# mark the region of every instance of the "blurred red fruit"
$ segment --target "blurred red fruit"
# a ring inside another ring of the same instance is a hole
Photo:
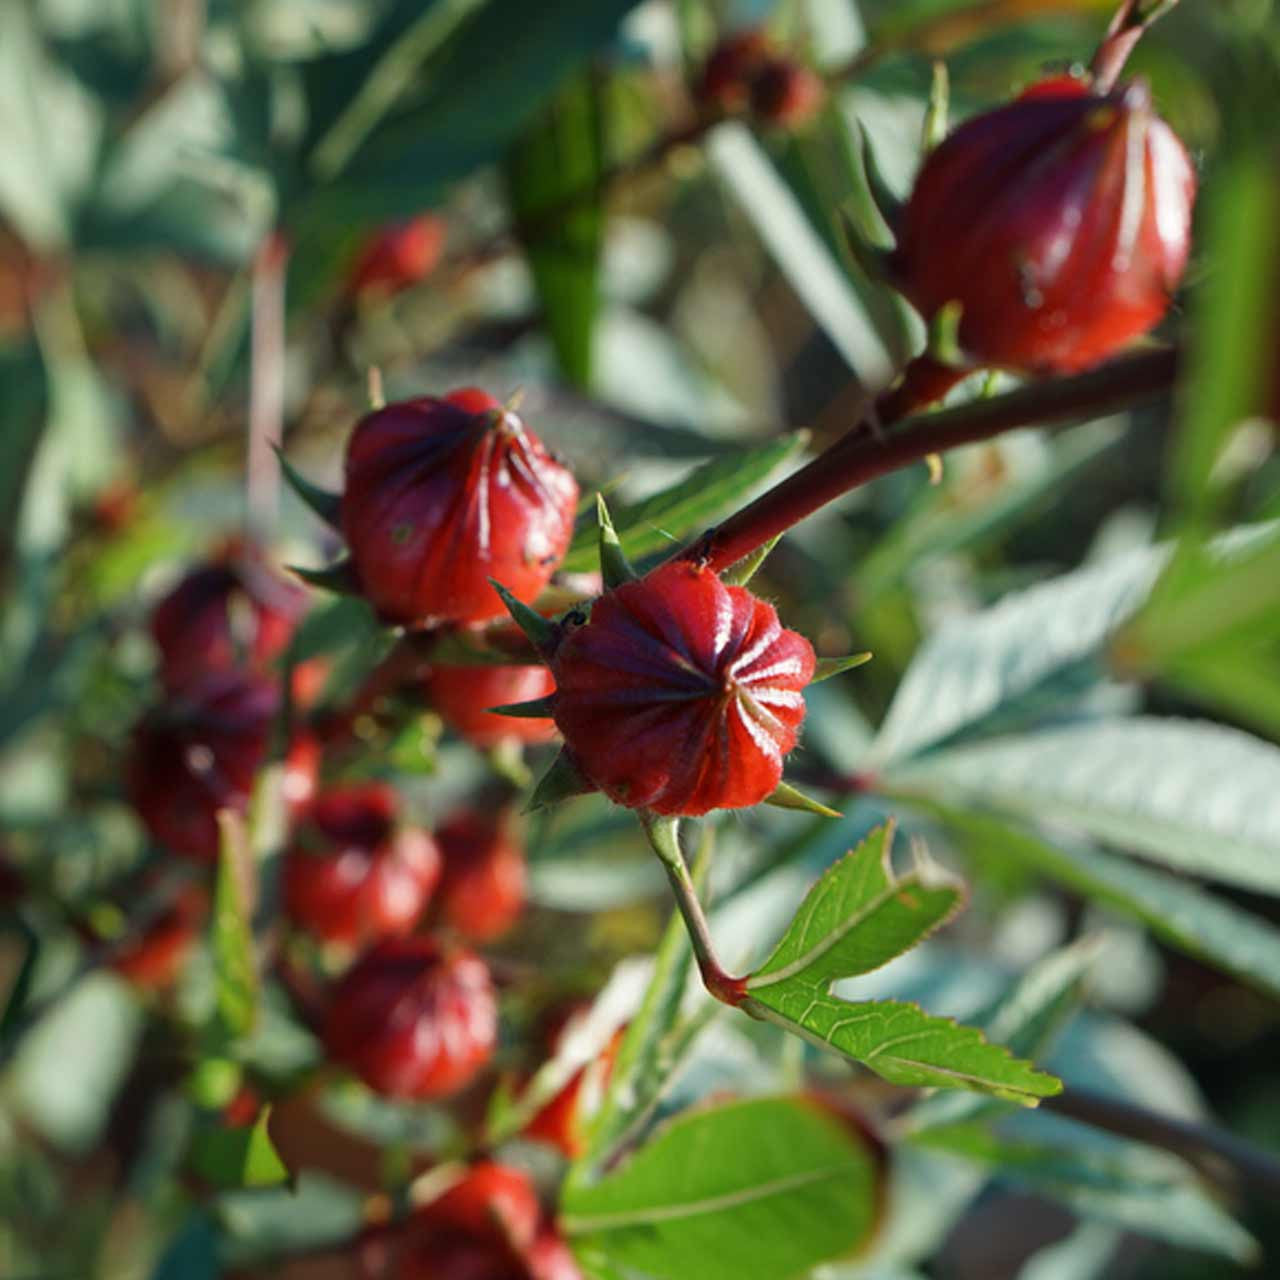
[[[212,562],[193,569],[156,605],[151,617],[151,633],[159,651],[161,679],[169,693],[176,693],[192,682],[213,673],[237,670],[264,673],[271,661],[283,653],[306,606],[306,593],[299,587],[276,576],[264,566],[234,548]]]
[[[177,979],[203,926],[208,904],[207,893],[198,885],[183,885],[177,891],[171,904],[154,917],[138,936],[115,950],[110,960],[110,967],[138,987],[156,990],[168,987]]]
[[[243,814],[247,809],[256,773],[264,761],[280,698],[273,682],[227,671],[193,680],[180,695],[145,715],[134,731],[127,780],[129,798],[153,839],[178,855],[206,861],[217,860],[219,835],[215,814],[224,807]]]
[[[449,727],[477,747],[488,748],[507,738],[529,743],[546,742],[556,735],[555,723],[549,718],[519,718],[491,713],[487,708],[543,698],[554,690],[554,683],[548,668],[542,665],[498,666],[437,666],[430,668],[424,688],[429,702]]]
[[[466,938],[477,942],[490,941],[510,929],[524,906],[526,891],[526,870],[524,849],[512,836],[506,815],[470,813],[455,815],[435,833],[444,860],[438,898],[446,922]]]
[[[440,1097],[460,1090],[490,1058],[497,1034],[497,1005],[487,966],[478,957],[460,948],[446,949],[431,938],[386,939],[367,952],[334,988],[325,1021],[324,1040],[331,1057],[357,1074],[372,1090],[390,1097],[413,1099]]]
[[[822,107],[825,96],[825,86],[821,78],[808,68],[783,57],[774,57],[767,60],[753,75],[750,82],[750,103],[752,111],[762,121],[782,127],[796,127],[812,119]]]
[[[772,56],[773,46],[767,35],[760,28],[748,28],[725,37],[715,46],[704,65],[696,93],[701,102],[725,111],[740,111],[748,104],[752,77]]]
[[[352,295],[371,293],[396,293],[425,279],[439,263],[446,237],[446,223],[440,218],[429,213],[382,228],[371,237],[355,261],[348,279],[347,292]]]
[[[521,600],[530,601],[541,591],[562,559],[572,535],[578,488],[570,472],[553,458],[516,415],[482,392],[468,388],[441,399],[423,398],[393,404],[369,414],[358,423],[348,445],[340,518],[363,593],[387,620],[406,624],[479,623],[504,613],[504,606],[488,580],[493,576]]]
[[[531,1280],[583,1280],[583,1275],[569,1247],[556,1233],[547,1230],[537,1238],[525,1255]]]
[[[488,1239],[506,1243],[522,1251],[534,1242],[541,1213],[536,1193],[528,1177],[521,1170],[494,1162],[482,1161],[474,1165],[439,1197],[420,1208],[415,1215],[416,1225],[433,1231],[458,1233],[475,1240]]]
[[[972,363],[1030,372],[1071,372],[1096,364],[1153,327],[1163,315],[1186,264],[1196,175],[1177,135],[1154,113],[1147,86],[1139,81],[1098,96],[1077,80],[1063,75],[1036,85],[1015,101],[964,123],[927,157],[901,219],[893,262],[900,287],[927,320],[949,303],[960,304],[959,345]]]
[[[545,1142],[557,1148],[570,1160],[579,1156],[585,1150],[585,1133],[582,1092],[588,1071],[597,1071],[599,1084],[603,1087],[611,1073],[626,1026],[618,1028],[600,1055],[576,1071],[565,1085],[533,1118],[524,1129],[524,1136]],[[549,1047],[551,1054],[558,1052],[560,1040],[569,1027],[566,1022],[560,1035]]]
[[[411,932],[425,910],[440,873],[440,853],[425,830],[396,827],[397,800],[393,788],[377,783],[332,790],[318,797],[285,855],[282,872],[284,905],[291,922],[325,941],[352,944]]]
[[[775,609],[740,586],[726,587],[711,570],[678,560],[607,593],[594,604],[589,621],[562,641],[551,662],[556,684],[554,718],[581,773],[617,803],[669,815],[699,815],[714,809],[747,807],[768,798],[780,782],[783,758],[795,745],[806,707],[801,691],[813,676],[815,658],[808,640],[780,625]]]

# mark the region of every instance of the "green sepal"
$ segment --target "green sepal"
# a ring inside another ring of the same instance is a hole
[[[605,589],[612,589],[625,583],[636,580],[638,576],[627,559],[609,513],[603,494],[598,493],[596,505],[599,534],[599,556],[602,579]]]
[[[321,488],[302,475],[290,462],[279,445],[272,445],[280,465],[283,477],[288,485],[310,510],[334,529],[341,529],[341,495]]]
[[[745,586],[753,577],[776,546],[782,535],[778,534],[746,557],[730,567],[721,574],[722,581],[727,585]]]
[[[863,226],[862,217],[856,210],[850,207],[852,202],[846,201],[844,206],[837,209],[836,225],[843,246],[849,257],[869,279],[883,283],[892,283],[895,279],[892,250],[881,247],[869,240]]]
[[[551,718],[554,701],[554,693],[540,698],[512,704],[503,704],[486,708],[487,713],[517,718]]]
[[[817,660],[813,677],[810,683],[818,683],[834,676],[863,665],[871,660],[873,656],[871,650],[840,657],[823,658]]]
[[[945,138],[948,127],[949,105],[949,79],[946,64],[941,61],[934,61],[932,71],[932,77],[928,102],[923,124],[922,144],[924,153],[929,153]]]
[[[852,126],[850,165],[853,186],[845,202],[846,217],[857,241],[875,251],[886,253],[894,248],[896,243],[895,229],[899,223],[902,204],[882,176],[869,136],[860,123]]]
[[[559,628],[528,605],[520,601],[498,581],[490,577],[489,582],[501,598],[512,619],[542,656],[549,657],[558,642]]]
[[[316,569],[292,565],[286,567],[305,582],[312,586],[339,594],[358,595],[362,593],[351,559],[343,559],[331,565]]]
[[[598,789],[584,777],[565,751],[561,750],[539,782],[525,807],[525,812],[529,813],[548,808],[574,797],[594,792]]]
[[[844,815],[784,782],[780,782],[772,794],[765,799],[764,803],[776,807],[802,811],[830,818],[839,818]]]

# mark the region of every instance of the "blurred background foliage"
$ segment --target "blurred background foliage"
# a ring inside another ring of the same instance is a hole
[[[161,589],[244,520],[247,464],[281,562],[321,565],[337,553],[327,529],[276,479],[271,459],[246,458],[246,424],[280,386],[285,451],[301,472],[331,490],[374,364],[394,397],[470,384],[524,396],[522,413],[592,489],[606,486],[641,558],[659,554],[845,428],[923,340],[918,319],[849,256],[842,231],[864,131],[890,187],[905,193],[916,166],[933,59],[946,60],[956,118],[1001,100],[1049,67],[1086,61],[1112,9],[1109,0],[556,0],[9,0],[0,7],[0,549],[7,597],[0,626],[0,816],[7,854],[32,890],[0,930],[0,1273],[16,1277],[212,1277],[349,1235],[369,1178],[281,1135],[325,1121],[374,1147],[375,1185],[394,1185],[458,1134],[442,1109],[390,1107],[349,1086],[304,1107],[289,1091],[315,1067],[318,1048],[268,982],[255,1033],[212,1051],[199,1038],[219,984],[215,946],[194,959],[171,1001],[150,1000],[94,966],[77,921],[108,937],[126,926],[132,876],[161,860],[123,800],[119,763],[131,724],[156,695],[145,615]],[[1080,1010],[1051,1049],[1041,1032],[1017,1044],[1068,1079],[1186,1117],[1212,1114],[1260,1144],[1280,1147],[1280,751],[1280,549],[1274,432],[1277,24],[1269,0],[1184,1],[1145,38],[1131,63],[1194,154],[1203,180],[1193,270],[1161,337],[1185,341],[1188,371],[1175,399],[1060,435],[1028,430],[950,456],[936,485],[923,467],[886,478],[796,528],[769,560],[760,587],[823,654],[873,648],[875,662],[814,692],[798,776],[846,810],[839,824],[753,812],[720,821],[716,927],[732,959],[758,959],[813,876],[889,811],[972,882],[972,907],[945,935],[856,985],[979,1022],[1010,1040],[1018,1008]],[[1240,1188],[1222,1198],[1170,1158],[1048,1116],[929,1116],[899,1125],[888,1219],[866,1262],[819,1269],[822,1279],[1222,1277],[1280,1246],[1275,1217]],[[653,946],[667,908],[660,875],[630,822],[590,799],[529,823],[533,911],[497,953],[522,979],[509,991],[507,1064],[534,1067],[517,1034],[553,996],[594,994],[620,959]],[[758,21],[832,77],[819,119],[793,134],[731,120],[701,129],[688,85],[719,32]],[[394,778],[425,822],[485,782],[488,764],[417,709],[402,708],[373,729],[356,769]],[[225,1094],[225,1066],[277,1099],[276,1140],[298,1175],[297,1188],[209,1190],[198,1152]],[[838,1069],[735,1019],[700,1039],[663,1113],[719,1090],[775,1091]],[[444,220],[444,253],[426,279],[391,296],[353,297],[345,286],[360,248],[385,222],[429,212]],[[362,606],[319,594],[294,656],[332,656],[331,700],[367,673],[384,641]],[[285,261],[283,345],[270,343],[271,263]],[[636,504],[708,466],[656,509]],[[1067,945],[1101,931],[1097,952]],[[954,397],[990,393],[976,378]]]

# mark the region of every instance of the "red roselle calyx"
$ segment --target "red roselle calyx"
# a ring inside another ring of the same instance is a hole
[[[291,922],[325,941],[353,944],[411,932],[425,910],[440,874],[440,850],[425,830],[398,826],[396,793],[391,787],[375,783],[332,790],[316,798],[285,856],[282,871],[284,905]]]
[[[456,1233],[478,1240],[490,1240],[508,1244],[517,1250],[523,1250],[533,1244],[542,1213],[535,1190],[527,1175],[515,1168],[490,1161],[481,1161],[474,1165],[440,1196],[421,1207],[414,1215],[414,1225],[431,1231]]]
[[[461,948],[447,948],[427,936],[384,940],[364,955],[334,988],[325,1022],[324,1042],[331,1057],[354,1072],[372,1089],[387,1096],[406,1099],[426,1099],[452,1094],[468,1084],[492,1054],[497,1034],[497,1004],[488,969],[480,958]]]
[[[425,684],[426,698],[448,726],[477,747],[487,748],[509,739],[530,743],[546,742],[556,736],[556,728],[551,718],[519,718],[492,713],[488,708],[540,699],[553,692],[554,684],[548,668],[539,665],[497,666],[452,666],[436,665],[430,669]]]
[[[177,855],[214,862],[220,849],[216,812],[224,807],[243,814],[247,810],[256,773],[264,763],[280,701],[274,681],[222,671],[191,682],[166,704],[151,711],[135,727],[127,774],[129,799],[153,838]],[[316,764],[312,743],[302,739],[289,754],[284,782],[285,797],[296,805],[310,798]]]
[[[138,987],[157,990],[170,986],[179,975],[202,926],[208,907],[207,893],[199,885],[187,884],[179,888],[170,904],[148,923],[136,937],[114,949],[109,962],[111,968]]]
[[[780,625],[775,609],[740,586],[725,586],[713,571],[689,561],[675,561],[606,593],[593,607],[588,623],[564,637],[550,660],[557,687],[552,710],[574,763],[588,780],[618,803],[667,815],[700,815],[714,809],[748,807],[764,800],[778,787],[784,757],[795,745],[805,709],[802,690],[812,678],[816,659],[809,641]]]
[[[422,398],[393,404],[369,414],[357,425],[348,445],[341,522],[362,592],[387,620],[407,624],[480,623],[503,614],[504,607],[488,578],[500,580],[519,600],[530,601],[541,591],[562,559],[572,535],[578,487],[571,473],[551,456],[515,413],[482,392],[467,388],[440,399]]]
[[[1184,146],[1153,110],[1148,87],[1140,80],[1099,95],[1077,79],[1062,75],[1032,87],[1015,101],[963,123],[928,156],[901,217],[891,264],[899,287],[929,321],[949,304],[959,305],[958,343],[969,362],[1035,373],[1069,373],[1093,366],[1154,326],[1163,315],[1187,262],[1195,176]]]
[[[724,112],[737,112],[749,107],[753,115],[767,123],[783,126],[799,125],[815,115],[825,97],[825,87],[820,77],[779,50],[767,34],[759,28],[748,28],[723,38],[709,55],[696,88],[696,95],[702,103]]]
[[[377,293],[390,294],[398,292],[422,280],[434,270],[440,259],[446,237],[446,225],[442,219],[431,214],[423,214],[414,218],[384,227],[370,238],[353,264],[347,284],[347,294],[354,295]]]
[[[159,651],[161,679],[167,691],[174,694],[193,681],[214,672],[241,670],[265,673],[268,665],[284,651],[306,606],[306,593],[298,586],[282,579],[234,547],[220,557],[187,573],[154,608],[150,622],[152,636]]]
[[[443,858],[443,871],[438,897],[444,920],[464,937],[478,942],[491,940],[506,932],[516,921],[524,905],[526,893],[526,870],[524,849],[513,836],[507,816],[469,812],[456,815],[438,829],[436,835]]]

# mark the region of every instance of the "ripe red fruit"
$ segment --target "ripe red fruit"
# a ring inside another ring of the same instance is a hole
[[[564,556],[572,533],[579,488],[570,472],[553,458],[516,415],[483,392],[467,388],[440,399],[424,397],[387,406],[364,417],[348,443],[341,521],[362,591],[386,619],[406,624],[479,623],[503,614],[504,606],[487,579],[494,577],[521,600],[530,601],[541,591]]]
[[[529,1122],[523,1131],[524,1136],[545,1142],[557,1148],[569,1159],[575,1158],[585,1150],[584,1118],[582,1114],[582,1092],[588,1070],[599,1071],[599,1085],[604,1086],[611,1072],[625,1031],[625,1026],[618,1029],[600,1054],[590,1063],[577,1070],[565,1085]],[[558,1043],[572,1018],[562,1025],[561,1036],[557,1036],[550,1046],[552,1054],[558,1051]]]
[[[700,815],[714,809],[748,807],[768,798],[780,782],[783,758],[795,745],[805,706],[801,691],[812,678],[816,658],[807,639],[780,626],[775,609],[740,586],[725,586],[711,570],[678,560],[605,594],[593,607],[589,622],[566,637],[551,660],[555,678],[554,717],[573,759],[586,778],[618,803],[667,815]]]
[[[489,1059],[497,1036],[497,1005],[488,969],[480,958],[461,948],[446,949],[429,937],[384,940],[364,955],[334,988],[325,1022],[324,1041],[331,1058],[353,1071],[374,1091],[395,1098],[422,1099],[447,1095],[461,1089]]]
[[[540,1235],[526,1253],[525,1257],[532,1280],[583,1280],[583,1275],[570,1249],[555,1231],[547,1230]]]
[[[239,669],[261,672],[286,648],[306,604],[306,592],[233,549],[214,561],[191,570],[156,606],[151,617],[151,632],[160,654],[160,676],[170,694],[209,673]]]
[[[178,855],[213,862],[218,855],[219,835],[215,814],[221,807],[246,812],[256,772],[264,761],[280,698],[272,681],[222,671],[191,682],[180,695],[145,715],[135,728],[127,778],[129,799],[153,838]]]
[[[900,222],[893,266],[901,289],[927,320],[948,303],[960,303],[959,344],[973,363],[1033,372],[1071,372],[1093,365],[1154,326],[1163,315],[1187,261],[1195,176],[1188,155],[1175,134],[1154,112],[1146,85],[1138,81],[1101,96],[1069,76],[1042,82],[1011,103],[962,124],[927,157]]]
[[[745,107],[749,101],[752,78],[772,55],[772,45],[767,35],[759,28],[748,28],[723,37],[707,57],[696,92],[700,101],[724,111],[737,111]]]
[[[417,828],[396,828],[397,802],[393,788],[375,783],[332,790],[316,799],[284,858],[282,875],[285,910],[293,923],[325,941],[352,944],[411,932],[423,913],[440,875],[440,853],[429,833]]]
[[[767,123],[785,127],[797,127],[813,118],[821,108],[825,95],[825,84],[812,70],[784,57],[770,57],[753,75],[750,82],[750,105],[754,114]]]
[[[157,990],[170,986],[178,977],[202,926],[207,908],[207,893],[198,885],[184,885],[177,892],[172,903],[155,917],[136,938],[114,951],[109,964],[112,969],[139,987]]]
[[[425,691],[429,702],[449,727],[478,747],[486,748],[508,739],[531,743],[545,742],[556,736],[555,723],[549,718],[519,718],[491,713],[487,708],[542,698],[554,690],[554,682],[548,669],[541,665],[497,666],[437,666],[431,668],[426,678]]]
[[[472,1239],[503,1242],[518,1250],[525,1250],[535,1240],[541,1212],[536,1193],[528,1177],[521,1170],[494,1162],[482,1161],[474,1165],[439,1197],[420,1208],[414,1216],[415,1225],[432,1231],[457,1233]]]
[[[348,279],[347,292],[352,295],[377,292],[391,294],[413,285],[428,276],[438,264],[445,241],[446,226],[443,220],[431,214],[423,214],[414,218],[384,227],[371,237],[355,261]]]
[[[521,845],[513,838],[506,816],[462,812],[437,829],[436,836],[443,858],[443,869],[438,897],[445,920],[462,935],[474,941],[489,941],[507,931],[519,916],[525,902],[526,882],[525,854]]]

